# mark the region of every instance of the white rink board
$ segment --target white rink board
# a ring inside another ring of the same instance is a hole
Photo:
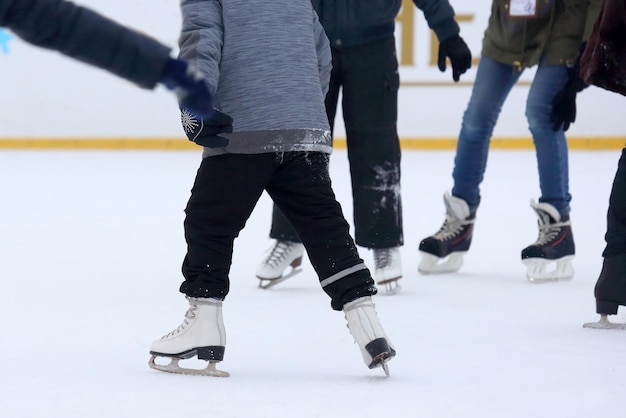
[[[18,39],[8,41],[9,51],[6,55],[0,49],[0,77],[1,87],[0,138],[66,138],[131,137],[150,138],[182,136],[176,103],[172,95],[161,88],[154,92],[141,90],[104,72],[27,44]],[[398,24],[397,33],[402,85],[400,92],[398,129],[401,138],[453,138],[457,135],[462,115],[468,100],[476,67],[462,77],[463,84],[453,84],[450,71],[442,75],[431,61],[431,56],[437,50],[422,13],[409,1],[404,1],[413,11],[413,21],[407,20],[404,9]],[[77,2],[149,34],[176,49],[180,21],[179,0],[86,0]],[[626,125],[619,118],[626,100],[620,96],[593,87],[583,92],[578,104],[578,119],[568,133],[570,137],[626,137]],[[465,38],[475,57],[479,56],[482,37],[490,10],[490,1],[452,0]],[[523,84],[514,89],[505,105],[494,135],[498,137],[528,137],[524,108],[528,86]],[[344,137],[343,122],[338,119],[336,137]],[[533,75],[530,70],[521,80],[527,83]]]

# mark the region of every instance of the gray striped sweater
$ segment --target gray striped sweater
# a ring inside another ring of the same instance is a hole
[[[232,153],[253,154],[257,153],[299,151],[318,151],[328,153],[332,151],[329,125],[324,106],[324,99],[330,78],[331,54],[328,40],[309,0],[181,0],[183,23],[179,42],[181,57],[196,65],[214,87],[216,107],[233,117],[233,133],[224,135],[231,140],[226,148],[205,148],[204,156]]]

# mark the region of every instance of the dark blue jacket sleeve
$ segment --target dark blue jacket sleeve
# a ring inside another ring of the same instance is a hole
[[[448,0],[413,0],[414,4],[422,11],[429,26],[436,34],[440,42],[460,33],[460,28],[454,19],[455,13],[451,5]]]
[[[0,26],[8,28],[18,36],[28,42],[41,47],[58,51],[65,55],[86,63],[103,69],[145,88],[151,89],[155,87],[170,56],[170,49],[152,38],[124,26],[93,11],[64,0],[0,0]]]

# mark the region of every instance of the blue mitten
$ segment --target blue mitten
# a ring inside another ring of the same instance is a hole
[[[166,63],[161,79],[158,81],[176,94],[180,106],[200,118],[210,116],[213,112],[213,97],[211,93],[210,87],[202,75],[184,61],[172,58]]]

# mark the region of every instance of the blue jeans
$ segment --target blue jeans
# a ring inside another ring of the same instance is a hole
[[[483,179],[486,168],[490,141],[493,131],[502,107],[509,93],[522,74],[512,66],[500,63],[486,57],[481,57],[470,100],[463,117],[462,126],[458,140],[453,175],[454,184],[452,194],[463,199],[468,203],[472,214],[476,211],[480,202],[480,193],[479,186]],[[562,216],[569,215],[571,196],[569,192],[568,161],[568,149],[564,130],[553,131],[550,121],[551,101],[567,80],[567,67],[563,65],[548,65],[543,59],[539,65],[528,94],[525,113],[533,139],[536,153],[541,194],[539,201],[551,204],[559,211]]]

